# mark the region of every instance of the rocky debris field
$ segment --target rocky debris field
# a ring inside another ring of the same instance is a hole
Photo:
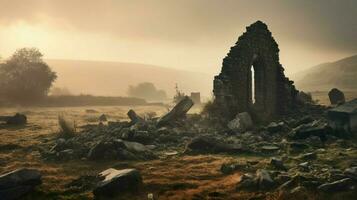
[[[233,179],[235,186],[234,191],[206,192],[198,196],[190,196],[194,199],[223,199],[232,198],[229,193],[244,194],[244,197],[236,196],[237,199],[353,199],[357,192],[357,144],[354,134],[337,132],[328,125],[326,117],[327,107],[316,105],[306,105],[290,115],[264,123],[254,123],[248,113],[241,113],[234,119],[226,124],[219,124],[216,119],[204,114],[185,114],[192,105],[184,106],[180,105],[172,110],[167,114],[159,118],[146,118],[138,115],[132,109],[128,113],[130,121],[109,121],[102,115],[99,123],[81,126],[72,137],[56,137],[46,140],[38,146],[43,162],[54,163],[76,161],[102,162],[113,161],[154,162],[159,161],[164,163],[168,157],[173,156],[178,160],[187,156],[202,155],[234,156],[235,158],[221,164],[216,170],[224,177],[238,176]],[[97,199],[113,198],[118,199],[134,199],[137,194],[147,193],[147,199],[164,199],[157,193],[150,191],[139,169],[110,166],[105,170],[97,175],[80,176],[67,185],[68,191],[89,192]],[[0,194],[8,188],[17,188],[18,183],[27,192],[41,181],[30,182],[28,188],[26,178],[15,183],[7,181],[9,174],[0,176]],[[178,187],[196,187],[191,185],[183,185]],[[28,175],[28,179],[35,175]],[[10,197],[4,199],[15,199]]]

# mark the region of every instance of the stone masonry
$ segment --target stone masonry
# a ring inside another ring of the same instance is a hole
[[[293,84],[284,74],[284,69],[279,61],[279,48],[266,24],[260,21],[258,21],[247,27],[245,33],[239,37],[238,42],[232,47],[227,55],[223,60],[223,66],[219,75],[215,76],[213,93],[215,97],[215,102],[227,113],[230,118],[234,117],[237,113],[247,111],[260,118],[272,117],[286,113],[295,103],[296,96],[298,92]],[[254,68],[254,96],[252,93],[252,68]]]

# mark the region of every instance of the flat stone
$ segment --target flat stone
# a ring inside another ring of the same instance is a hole
[[[307,153],[300,156],[301,159],[306,160],[313,160],[317,159],[317,154],[314,152],[309,152],[311,153]]]
[[[284,122],[277,123],[275,122],[271,122],[266,128],[270,133],[274,133],[280,131],[284,128]]]
[[[351,179],[349,178],[345,178],[343,179],[329,183],[327,183],[323,184],[318,187],[318,190],[324,192],[336,192],[349,190],[353,184]]]

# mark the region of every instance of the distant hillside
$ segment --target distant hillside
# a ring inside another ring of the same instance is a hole
[[[309,68],[309,69],[296,74],[292,77],[295,81],[295,84],[298,88],[306,91],[329,90],[334,87],[336,87],[345,90],[357,90],[357,55],[350,57],[339,60],[335,62],[325,63]]]
[[[46,60],[53,70],[57,72],[58,76],[55,86],[62,87],[67,87],[73,94],[88,94],[108,96],[125,96],[129,85],[134,85],[143,82],[153,82],[157,88],[165,90],[169,96],[173,95],[176,82],[181,90],[187,93],[193,91],[199,91],[205,96],[209,96],[212,89],[212,84],[213,76],[203,73],[191,72],[156,66],[133,63],[112,62],[90,61],[62,60]]]

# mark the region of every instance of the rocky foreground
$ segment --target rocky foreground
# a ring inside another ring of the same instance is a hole
[[[139,161],[158,160],[171,155],[180,156],[201,154],[238,155],[243,158],[232,162],[224,163],[218,170],[225,176],[240,174],[240,178],[236,179],[236,192],[248,192],[253,199],[264,199],[268,198],[279,199],[352,199],[357,192],[357,144],[353,135],[335,131],[327,124],[326,113],[328,108],[316,105],[306,105],[294,113],[281,119],[276,119],[268,123],[254,124],[248,113],[240,113],[236,118],[223,126],[218,120],[204,114],[185,115],[172,113],[160,118],[143,118],[131,110],[128,114],[131,121],[111,122],[101,116],[102,123],[83,126],[73,137],[59,137],[54,140],[44,143],[41,149],[41,158],[47,162],[64,162],[72,160],[87,160],[97,162],[101,162],[109,160],[128,161]],[[109,168],[96,176],[82,176],[67,185],[69,191],[89,191],[98,199],[105,199],[109,197],[124,198],[123,194],[135,196],[144,183],[140,170],[131,168],[120,169]],[[3,197],[11,191],[18,191],[18,195],[26,194],[41,182],[40,172],[23,170],[0,176],[0,196]],[[212,192],[209,197],[197,197],[197,199],[224,199],[226,195]],[[148,193],[148,199],[156,199],[158,194]],[[246,156],[253,156],[258,159],[246,161]],[[35,176],[36,181],[26,181]],[[33,174],[24,177],[24,172]],[[17,199],[10,196],[4,199]],[[185,113],[191,106],[184,108]]]

